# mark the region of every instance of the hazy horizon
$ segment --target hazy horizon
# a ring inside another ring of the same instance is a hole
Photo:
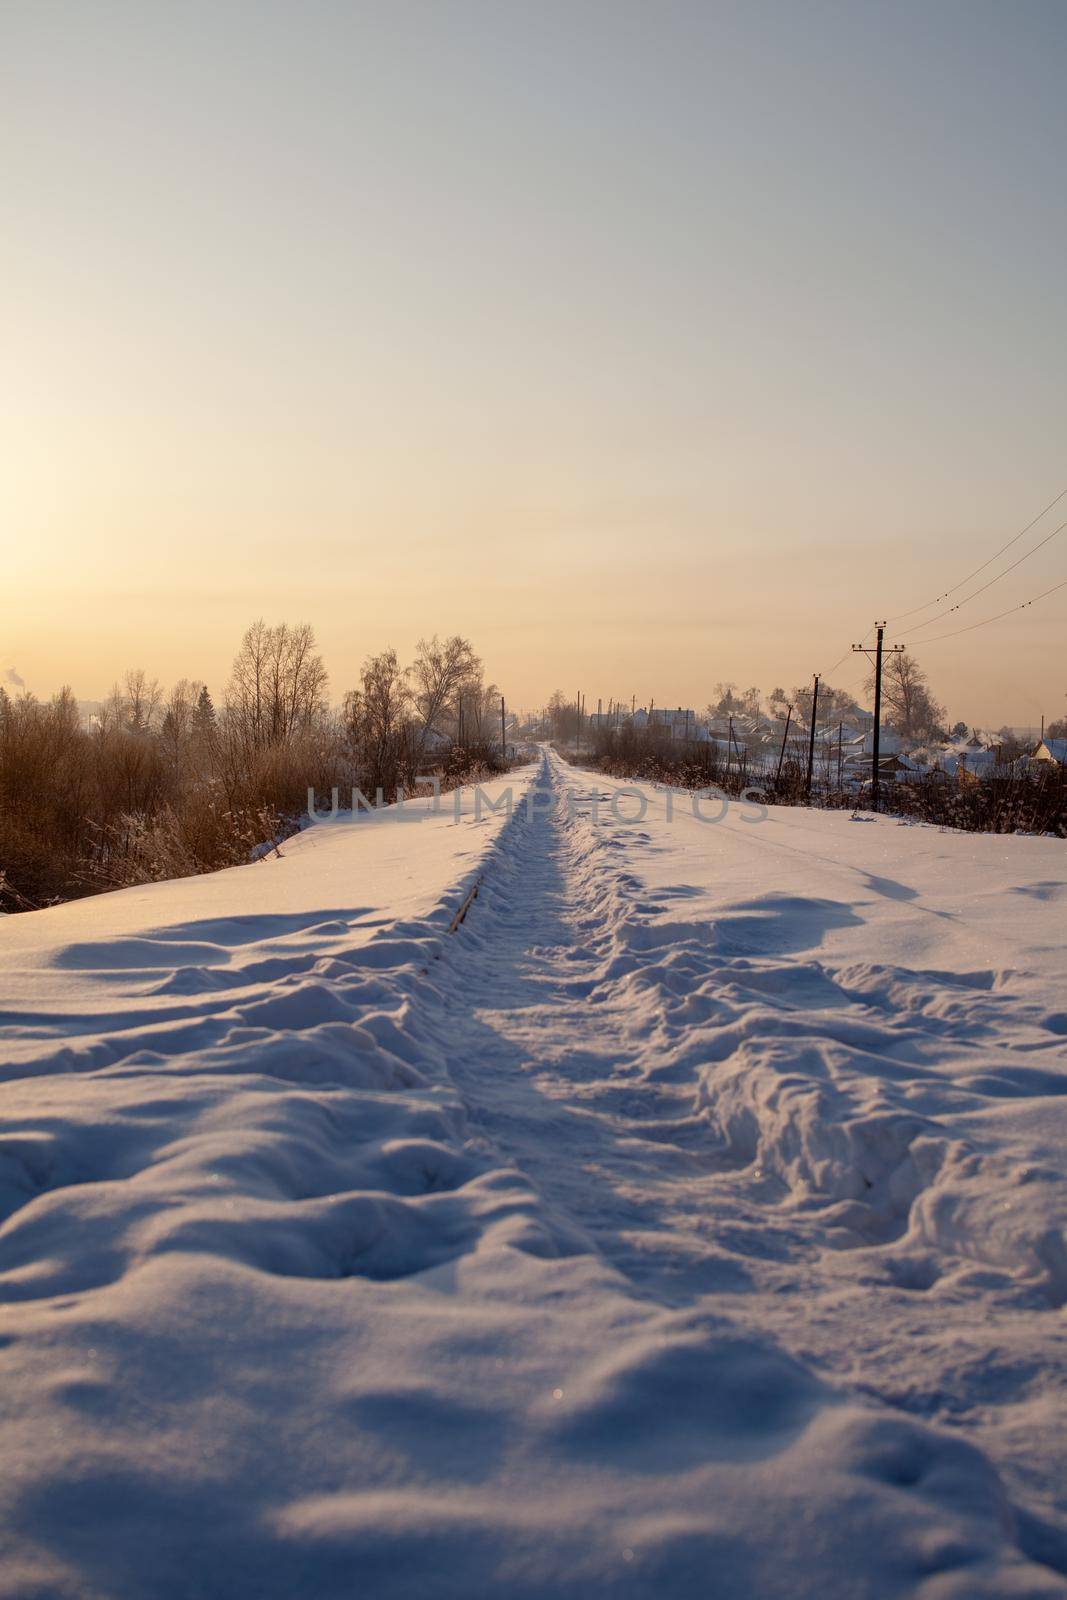
[[[863,662],[829,669],[874,621],[922,604],[978,566],[1067,485],[1063,164],[1066,10],[1053,4],[649,6],[588,2],[524,7],[472,4],[5,7],[0,122],[7,154],[2,619],[0,663],[43,697],[69,682],[81,699],[102,698],[126,667],[223,686],[243,630],[255,618],[312,622],[338,700],[368,654],[436,632],[468,635],[512,705],[536,708],[556,689],[703,707],[719,680],[791,688],[819,670],[843,688],[863,680]],[[1014,618],[915,650],[951,717],[997,727],[1064,715],[1067,589]],[[1067,532],[969,605],[930,637],[1017,605],[1067,577]],[[1051,512],[1004,565],[1062,520]]]

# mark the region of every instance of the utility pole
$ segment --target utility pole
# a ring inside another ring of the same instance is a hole
[[[809,745],[806,784],[807,795],[810,799],[813,777],[816,720],[820,677],[816,674],[813,681],[813,698],[809,736]]]
[[[883,661],[885,622],[876,623],[875,672],[875,698],[872,743],[871,809],[878,812],[880,800],[880,729]],[[864,653],[870,660],[870,652],[861,645],[852,647],[853,653]],[[903,653],[904,646],[899,644],[888,647],[891,653]]]
[[[505,726],[505,700],[502,693],[500,700],[501,733],[502,749],[502,760],[506,765],[507,755],[506,733]]]
[[[581,721],[581,691],[578,691],[576,699],[576,734],[575,751],[578,752],[580,745]]]
[[[881,699],[884,626],[879,626],[877,630],[875,682],[874,725],[872,737],[872,809],[877,812],[879,808],[880,796],[880,735]]]
[[[793,707],[790,703],[787,707],[787,715],[780,754],[776,773],[775,786],[777,790],[785,754]]]

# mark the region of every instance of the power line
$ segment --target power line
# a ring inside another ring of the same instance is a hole
[[[1000,573],[944,612],[938,613],[924,622],[914,625],[913,633],[933,624],[957,611],[1010,573],[1036,553],[1067,527],[1067,519],[1030,550],[1026,552]]]
[[[824,679],[829,677],[829,674],[837,669],[843,662],[849,658],[853,650],[853,646],[850,644],[840,658],[830,667],[820,675]],[[874,630],[873,623],[860,641],[861,645],[865,643],[867,639]]]
[[[828,678],[830,674],[834,672],[847,658],[851,651],[851,645],[847,651],[820,676]]]
[[[896,614],[887,621],[897,621],[914,615],[946,599],[979,575],[1022,539],[1049,511],[1067,496],[1066,486],[1042,511],[992,555],[965,577],[930,601],[903,613]],[[1017,568],[1047,544],[1067,527],[1066,520],[1000,573],[943,612],[913,626],[914,634],[957,611]],[[962,633],[987,624],[1044,598],[1043,594],[1025,603],[953,633]],[[850,645],[839,658],[820,675],[825,680],[853,653]],[[918,643],[931,643],[954,634],[944,634]],[[873,625],[860,641],[861,647],[874,630]]]
[[[934,642],[953,637],[988,625],[1018,611],[1023,610],[1067,586],[1067,578],[1042,593],[1020,604],[986,619],[932,638],[919,641],[924,646]]]
[[[989,558],[965,577],[930,601],[886,619],[890,622],[901,620],[941,602],[976,577],[1022,538],[1056,505],[1067,495],[1066,486],[1045,508]]]

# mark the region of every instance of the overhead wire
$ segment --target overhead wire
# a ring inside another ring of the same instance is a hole
[[[994,585],[1030,558],[1067,528],[1067,519],[1037,544],[997,575],[943,612],[938,613],[924,622],[916,623],[911,630],[914,633],[949,616]]]
[[[966,576],[931,600],[906,611],[887,618],[887,622],[900,621],[943,601],[977,576],[1028,533],[1043,517],[1067,495],[1066,487],[1051,501],[1023,528],[1010,539],[997,551]]]
[[[1062,589],[1067,588],[1067,578],[1036,596],[993,616],[920,642],[921,644],[926,645],[963,634],[981,628],[1019,611],[1024,610]]]
[[[914,616],[933,605],[939,604],[986,570],[1037,525],[1043,517],[1067,496],[1066,487],[1029,522],[993,554],[963,578],[930,601],[886,619],[887,624]],[[942,612],[913,625],[903,642],[954,613],[992,587],[1043,548],[1067,528],[1066,519],[1031,548],[981,586]],[[1034,604],[1067,585],[1065,580],[1031,599],[976,623],[935,636],[918,640],[919,644],[933,643],[983,627]],[[831,666],[819,674],[822,681],[846,661],[854,649],[861,649],[879,624],[871,625],[857,646],[849,646]],[[866,674],[854,685],[847,686],[846,692],[866,681]]]
[[[826,678],[852,654],[854,646],[849,645],[839,659],[824,672],[819,675],[821,679]],[[873,623],[868,629],[861,640],[857,648],[861,648],[877,625],[877,623]]]

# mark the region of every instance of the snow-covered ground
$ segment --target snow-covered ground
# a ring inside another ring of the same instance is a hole
[[[734,805],[718,824],[695,820],[689,796],[650,792],[644,820],[625,824],[637,799],[547,754],[514,778],[515,815],[463,813],[325,822],[284,845],[281,860],[0,920],[2,1427],[0,1594],[7,1600],[226,1600],[655,1598],[1067,1596],[1067,1509],[1063,1452],[1067,1278],[1067,857],[1057,841],[960,835],[845,815]]]

